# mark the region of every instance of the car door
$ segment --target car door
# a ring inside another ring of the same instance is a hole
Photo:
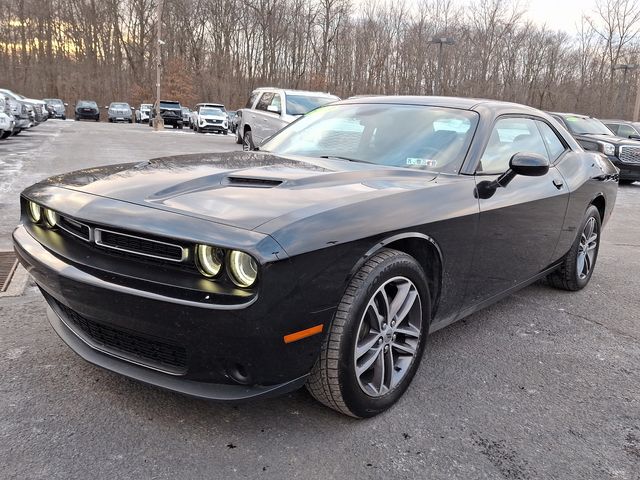
[[[278,93],[274,93],[271,101],[267,108],[267,112],[265,112],[264,121],[264,137],[262,141],[278,132],[284,125],[282,118],[282,96]]]
[[[537,177],[516,175],[506,187],[496,188],[491,198],[478,198],[480,211],[476,249],[472,265],[469,289],[470,304],[476,304],[502,293],[531,278],[546,268],[552,260],[553,253],[560,237],[568,202],[568,189],[561,174],[552,164],[547,174]],[[545,156],[553,163],[568,148],[550,125],[541,119],[517,116],[506,116],[498,119],[495,123],[487,145],[476,169],[476,185],[495,180],[509,168],[509,162],[514,153],[533,153]]]
[[[272,114],[267,110],[274,96],[274,92],[264,92],[257,103],[254,111],[255,119],[251,125],[253,142],[257,146],[266,138],[265,131],[267,128],[267,117]]]

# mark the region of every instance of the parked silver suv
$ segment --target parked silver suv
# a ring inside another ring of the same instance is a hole
[[[236,138],[237,144],[242,144],[244,150],[253,150],[265,140],[299,117],[320,106],[340,100],[339,97],[327,93],[273,88],[259,88],[253,91],[245,107],[238,111]]]

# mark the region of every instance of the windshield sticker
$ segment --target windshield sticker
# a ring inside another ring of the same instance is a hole
[[[406,165],[420,166],[435,167],[437,162],[436,161],[436,160],[431,159],[419,158],[411,157],[407,157],[406,160]]]

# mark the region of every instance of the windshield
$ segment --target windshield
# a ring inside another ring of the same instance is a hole
[[[78,104],[79,107],[88,107],[97,108],[97,104],[93,101],[79,101]]]
[[[337,97],[317,96],[287,95],[286,99],[287,99],[286,113],[290,115],[303,115],[319,107],[339,100]]]
[[[152,105],[150,104],[141,104],[140,109],[140,110],[147,111],[145,110],[150,110]]]
[[[225,114],[224,113],[221,109],[217,108],[205,107],[207,108],[201,108],[200,110],[200,114],[203,115],[215,115],[222,116]]]
[[[59,105],[64,105],[63,101],[59,99],[44,99],[45,102],[51,105],[56,105],[61,106]]]
[[[130,108],[128,104],[126,103],[111,103],[110,106],[110,108],[115,109],[128,109]]]
[[[181,107],[179,103],[175,102],[160,102],[160,108],[169,109],[180,109]]]
[[[322,107],[291,124],[266,143],[259,149],[282,155],[295,155],[311,157],[337,157],[358,162],[435,171],[457,171],[467,151],[478,121],[478,116],[475,112],[437,107],[377,104],[348,104]]]
[[[594,118],[585,118],[573,116],[564,117],[571,133],[576,135],[583,134],[612,135],[614,133],[600,121]]]

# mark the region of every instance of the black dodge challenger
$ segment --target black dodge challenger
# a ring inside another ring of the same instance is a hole
[[[78,354],[94,364],[150,384],[202,398],[227,401],[279,394],[304,385],[323,404],[354,417],[369,417],[388,409],[407,389],[420,363],[428,334],[466,316],[545,276],[554,287],[578,291],[589,282],[595,267],[603,227],[611,215],[617,193],[618,171],[601,153],[585,152],[565,129],[545,113],[521,105],[479,100],[436,97],[370,97],[342,101],[316,110],[297,120],[253,152],[187,155],[83,170],[47,179],[23,191],[21,223],[13,233],[16,252],[49,303],[49,320],[60,337]]]

